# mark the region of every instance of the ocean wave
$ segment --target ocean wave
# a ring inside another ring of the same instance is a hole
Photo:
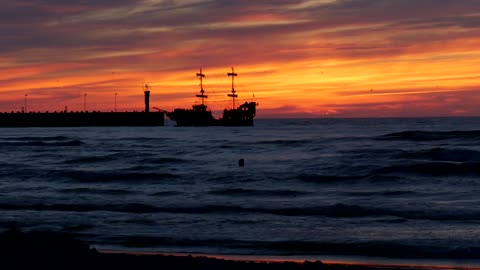
[[[133,219],[128,219],[124,221],[128,224],[143,225],[151,226],[156,224],[158,223],[154,220],[143,218],[131,218]]]
[[[467,246],[459,247],[446,244],[433,246],[427,245],[420,245],[416,243],[408,243],[388,241],[372,241],[343,243],[333,242],[301,241],[251,241],[226,238],[196,239],[138,235],[134,236],[113,236],[105,238],[108,241],[128,248],[177,247],[203,248],[218,247],[232,251],[239,250],[238,252],[242,252],[242,250],[249,250],[255,252],[266,252],[270,254],[287,254],[291,255],[300,254],[304,255],[309,254],[357,255],[370,256],[374,254],[378,256],[396,258],[426,258],[475,259],[480,256],[480,247],[472,246]]]
[[[304,173],[297,176],[297,179],[303,182],[309,183],[322,184],[320,185],[326,184],[326,185],[334,183],[349,182],[362,181],[366,181],[371,183],[392,182],[398,181],[404,179],[398,176],[385,174],[377,170],[374,170],[370,172],[363,175],[332,175],[310,174],[306,174]]]
[[[349,196],[361,197],[366,196],[364,197],[377,196],[408,196],[418,194],[417,192],[413,191],[402,190],[399,190],[395,191],[359,191],[343,192],[344,195]]]
[[[257,141],[256,144],[274,145],[283,146],[295,146],[307,144],[312,142],[312,140],[295,140],[291,139],[289,140],[267,140]]]
[[[21,137],[11,137],[1,138],[2,140],[13,141],[60,141],[71,140],[71,138],[64,136],[48,136],[44,137],[38,136],[39,137],[34,136],[30,137],[31,136],[25,136]]]
[[[127,171],[129,172],[115,171],[90,171],[70,170],[65,171],[58,171],[60,176],[70,178],[82,182],[109,182],[122,181],[129,182],[150,181],[154,181],[170,179],[178,178],[179,176],[174,174],[168,173],[153,173],[135,172]]]
[[[121,195],[132,194],[136,192],[134,192],[129,190],[119,189],[109,189],[89,188],[70,188],[66,189],[62,189],[58,192],[65,193],[81,193],[92,194],[113,195]]]
[[[147,158],[141,161],[143,162],[141,163],[158,164],[176,164],[189,162],[187,160],[179,158],[171,157],[155,157],[153,158]]]
[[[358,149],[354,149],[342,150],[338,152],[341,154],[351,156],[357,158],[368,158],[372,157],[377,158],[381,156],[384,157],[398,156],[404,153],[404,150],[400,149],[384,148],[360,148]]]
[[[404,152],[396,156],[397,158],[412,159],[417,159],[437,161],[467,162],[480,161],[480,152],[478,151],[466,149],[450,149],[446,148],[436,147],[431,149],[415,151]]]
[[[173,139],[161,137],[147,137],[137,136],[139,137],[125,138],[120,138],[117,140],[122,141],[126,141],[143,142],[158,143],[162,143],[167,141],[171,141]]]
[[[89,230],[96,227],[92,224],[75,224],[73,225],[66,225],[62,227],[62,231],[65,232],[75,232]]]
[[[152,196],[173,196],[183,194],[182,192],[178,191],[159,191],[161,192],[156,192],[148,195]]]
[[[224,149],[233,149],[238,147],[238,144],[230,143],[226,143],[228,144],[221,144],[219,147],[219,148]]]
[[[53,146],[79,146],[84,144],[82,141],[78,140],[59,141],[55,141],[33,140],[31,141],[26,141],[8,142],[4,142],[0,143],[0,146],[42,146],[46,147]]]
[[[305,174],[300,174],[297,178],[302,181],[306,182],[323,183],[340,182],[344,181],[348,181],[363,180],[369,177],[369,175],[325,175],[311,174],[307,174],[303,173]]]
[[[232,188],[230,189],[226,189],[214,190],[209,193],[212,194],[216,195],[239,196],[263,196],[261,197],[270,196],[300,196],[310,194],[309,192],[305,192],[292,190],[262,190],[250,189],[236,188]]]
[[[407,131],[391,133],[378,137],[376,139],[385,140],[401,140],[424,141],[444,140],[455,139],[480,139],[480,131],[475,130],[473,131],[442,131],[444,132],[438,131]]]
[[[89,156],[78,158],[68,160],[64,161],[64,163],[71,164],[75,164],[94,163],[108,161],[115,160],[114,155],[108,155],[104,156]]]
[[[321,184],[329,184],[339,182],[349,182],[364,181],[372,183],[373,182],[392,182],[408,180],[404,175],[448,176],[476,176],[480,175],[480,162],[476,162],[470,161],[466,162],[444,161],[420,161],[414,162],[386,165],[382,167],[371,169],[364,174],[341,175],[313,174],[302,173],[295,178],[303,182]],[[454,155],[451,159],[455,159]],[[464,159],[459,157],[458,157],[458,159]]]
[[[238,244],[244,242],[232,239],[207,239],[203,240],[185,239],[169,237],[161,237],[147,236],[137,235],[135,236],[116,236],[106,237],[105,239],[110,242],[126,247],[144,247],[167,246],[176,246],[183,247],[187,246],[191,247],[198,246],[208,246],[213,245],[222,246],[226,247],[226,246]],[[255,247],[255,242],[252,242],[252,247]]]
[[[480,163],[478,162],[466,162],[462,163],[446,162],[421,162],[423,163],[418,163],[400,164],[388,166],[378,169],[373,172],[383,174],[392,174],[399,173],[416,174],[429,175],[440,176],[463,175],[480,175],[480,169],[479,171]]]
[[[418,209],[390,209],[378,207],[370,207],[355,205],[342,204],[342,203],[324,206],[306,207],[269,208],[255,207],[245,207],[233,205],[220,205],[188,206],[178,207],[174,206],[166,207],[139,203],[117,204],[44,204],[40,203],[30,204],[20,204],[0,203],[0,210],[16,210],[55,211],[84,212],[103,211],[140,214],[155,213],[194,214],[202,215],[215,213],[232,214],[247,213],[266,214],[282,216],[321,216],[333,218],[339,218],[394,217],[402,219],[415,220],[456,221],[476,221],[480,220],[480,211],[463,211],[439,209],[435,211],[431,209],[426,210]]]
[[[47,211],[56,211],[79,212],[106,211],[114,212],[137,213],[153,213],[158,212],[156,207],[144,204],[131,204],[107,205],[85,204],[44,204],[40,203],[34,204],[14,204],[0,203],[0,209],[5,210],[24,210]]]
[[[419,245],[416,243],[407,243],[387,241],[374,241],[346,243],[326,242],[302,241],[278,241],[276,242],[260,242],[254,243],[250,248],[258,248],[283,252],[287,252],[290,254],[328,254],[359,255],[370,256],[375,253],[375,256],[397,258],[453,258],[477,258],[480,254],[480,247],[470,246],[458,247],[447,244],[435,246],[425,245]],[[248,243],[243,243],[238,247],[245,247]]]

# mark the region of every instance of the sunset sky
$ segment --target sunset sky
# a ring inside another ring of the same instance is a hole
[[[18,111],[23,106],[27,94],[28,110],[45,111],[83,109],[83,97],[86,92],[88,110],[113,111],[116,92],[118,110],[143,110],[143,85],[148,82],[152,87],[151,105],[162,109],[187,108],[198,101],[199,82],[195,76],[201,66],[206,76],[204,83],[209,106],[216,114],[232,104],[227,95],[231,88],[227,73],[233,65],[238,73],[236,88],[240,101],[253,100],[259,102],[258,117],[379,117],[402,116],[480,116],[480,1],[476,0],[277,0],[238,1],[234,0],[87,0],[81,1],[43,0],[17,0],[3,2],[0,11],[0,111]]]

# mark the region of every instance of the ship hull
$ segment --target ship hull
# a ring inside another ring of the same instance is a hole
[[[210,111],[186,110],[188,109],[176,109],[172,112],[167,112],[167,117],[176,122],[177,126],[216,126],[220,124],[219,120],[215,119]]]
[[[0,113],[0,127],[72,127],[95,126],[164,126],[164,112],[158,112],[147,113],[143,112],[65,112],[43,113]]]
[[[222,119],[220,119],[221,124],[225,126],[254,126],[254,118],[256,114],[256,108],[257,104],[254,102],[245,102],[244,104],[240,105],[237,109],[233,109],[229,110],[225,109],[223,115]]]
[[[247,103],[240,105],[237,109],[225,110],[221,119],[214,118],[211,112],[206,110],[206,106],[200,110],[194,106],[194,109],[176,109],[172,112],[166,112],[167,117],[176,122],[176,126],[247,126],[254,126],[254,118],[256,114],[256,103],[254,102]]]

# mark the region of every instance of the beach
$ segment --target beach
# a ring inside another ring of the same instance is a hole
[[[372,261],[370,263],[357,261],[344,262],[336,261],[323,262],[319,260],[314,261],[291,259],[268,258],[260,256],[246,256],[194,255],[180,254],[170,255],[158,253],[144,253],[123,251],[98,251],[82,241],[76,239],[70,235],[60,233],[35,231],[24,233],[15,228],[0,234],[0,264],[9,267],[6,269],[180,269],[191,270],[216,269],[261,270],[278,269],[282,270],[319,269],[345,269],[362,270],[375,269],[379,270],[386,269],[397,269],[401,270],[410,269],[480,269],[472,266],[432,265],[421,264],[417,265],[405,264],[391,264]]]

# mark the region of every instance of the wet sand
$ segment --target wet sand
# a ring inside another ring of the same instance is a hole
[[[184,269],[201,270],[205,269],[259,270],[282,269],[286,270],[307,269],[351,269],[355,270],[374,269],[453,269],[449,266],[384,264],[360,262],[324,261],[305,261],[294,258],[290,259],[282,257],[238,256],[225,256],[170,254],[118,252],[99,251],[67,234],[48,232],[33,232],[23,233],[17,230],[11,230],[0,234],[0,265],[3,265],[2,269]],[[456,269],[474,269],[469,267],[456,267]]]
[[[192,258],[211,258],[220,260],[240,262],[271,263],[294,263],[298,264],[309,263],[321,263],[324,269],[439,269],[466,269],[471,270],[476,269],[480,270],[479,261],[451,260],[417,259],[398,259],[375,257],[338,256],[328,255],[321,256],[321,260],[318,259],[319,256],[310,255],[302,256],[286,256],[264,255],[242,255],[196,254],[170,253],[148,252],[132,252],[104,250],[99,250],[99,252],[107,254],[125,254],[145,256],[168,256]]]

